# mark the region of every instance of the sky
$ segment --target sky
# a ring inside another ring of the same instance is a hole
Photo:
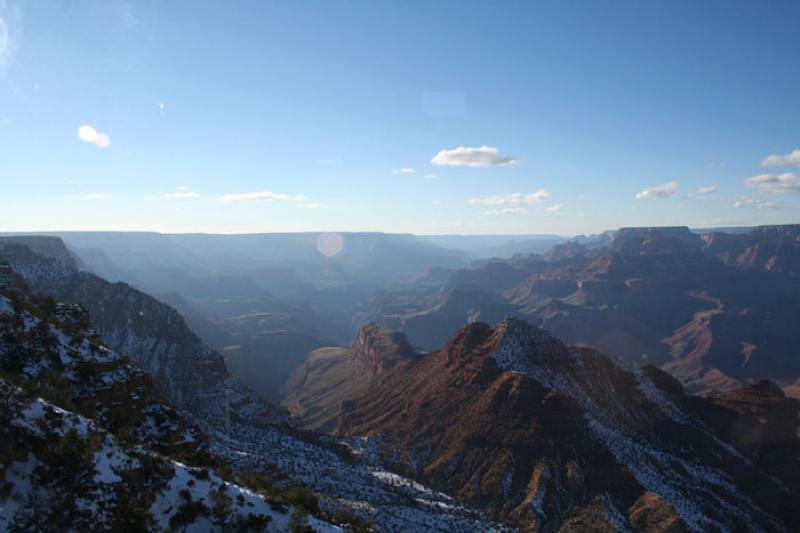
[[[0,231],[87,230],[137,230],[170,232],[377,231],[429,234],[580,234],[627,226],[686,225],[697,227],[800,223],[800,1],[692,1],[370,1],[0,0]]]

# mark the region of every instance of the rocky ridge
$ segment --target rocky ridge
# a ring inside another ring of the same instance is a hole
[[[611,530],[643,530],[738,531],[744,524],[750,530],[782,531],[797,528],[800,518],[790,503],[800,490],[795,474],[777,467],[800,458],[797,428],[800,402],[786,398],[775,388],[768,390],[772,403],[760,408],[769,413],[785,412],[778,419],[796,418],[779,437],[767,431],[748,443],[732,437],[765,413],[734,410],[733,405],[757,406],[752,399],[724,402],[686,396],[679,382],[651,365],[636,371],[625,370],[596,350],[567,347],[543,330],[512,317],[493,327],[480,323],[470,324],[457,333],[441,351],[430,353],[377,379],[359,396],[344,405],[338,432],[343,435],[373,436],[386,443],[381,454],[389,466],[449,493],[470,504],[513,520],[523,528],[540,531],[573,530],[579,524],[598,523]]]

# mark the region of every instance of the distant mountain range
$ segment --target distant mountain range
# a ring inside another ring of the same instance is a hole
[[[518,255],[506,260],[483,261],[469,269],[431,270],[404,286],[396,285],[376,298],[371,317],[377,323],[406,332],[412,344],[426,350],[437,349],[447,340],[448,333],[464,323],[477,320],[495,323],[507,314],[523,317],[572,343],[596,347],[634,366],[653,362],[677,376],[693,393],[732,389],[752,380],[772,379],[787,387],[800,379],[800,360],[797,356],[800,334],[795,325],[800,317],[800,225],[758,227],[744,233],[695,233],[686,228],[622,228],[606,239],[589,245],[577,240],[558,245],[543,255]]]

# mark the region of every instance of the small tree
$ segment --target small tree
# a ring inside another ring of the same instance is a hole
[[[212,506],[213,523],[223,529],[224,529],[229,516],[231,515],[232,509],[232,498],[227,494],[224,484],[219,489],[209,492],[209,496]]]

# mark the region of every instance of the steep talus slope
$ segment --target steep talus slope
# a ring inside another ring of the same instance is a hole
[[[321,432],[332,432],[335,428],[342,403],[360,392],[378,376],[400,364],[412,361],[419,357],[412,348],[403,334],[378,328],[375,324],[371,323],[360,329],[351,348],[321,348],[310,353],[305,363],[296,369],[286,385],[284,405],[303,422],[305,428]]]
[[[338,432],[345,435],[374,435],[385,444],[381,454],[389,465],[480,507],[517,521],[522,527],[541,530],[576,530],[592,522],[613,531],[621,527],[646,531],[707,530],[737,531],[743,526],[755,530],[777,531],[797,528],[800,517],[791,502],[799,495],[796,479],[763,469],[748,456],[753,450],[729,437],[720,423],[741,424],[741,415],[703,399],[684,396],[680,383],[652,366],[636,372],[625,371],[597,350],[569,348],[543,330],[512,317],[493,328],[480,322],[463,327],[441,351],[428,354],[415,362],[397,367],[376,380],[358,397],[345,404]],[[784,452],[796,462],[800,450],[796,434]],[[797,401],[787,408],[800,413]],[[718,430],[708,423],[715,420]]]
[[[35,296],[23,280],[6,265],[0,265],[0,369],[17,383],[52,395],[71,408],[94,420],[110,431],[135,437],[137,441],[160,453],[197,455],[201,435],[195,425],[188,422],[171,407],[166,399],[157,389],[151,376],[129,358],[106,348],[95,331],[89,328],[89,314],[79,305],[58,303]]]
[[[62,530],[171,531],[187,528],[206,531],[288,531],[293,509],[280,501],[225,480],[208,467],[224,466],[210,452],[207,438],[194,423],[175,410],[157,390],[153,379],[128,357],[106,348],[97,334],[89,328],[90,316],[83,308],[36,295],[8,264],[0,264],[0,395],[3,407],[0,411],[0,531],[32,531]],[[338,531],[338,527],[298,515],[297,523],[308,522],[320,531]]]

